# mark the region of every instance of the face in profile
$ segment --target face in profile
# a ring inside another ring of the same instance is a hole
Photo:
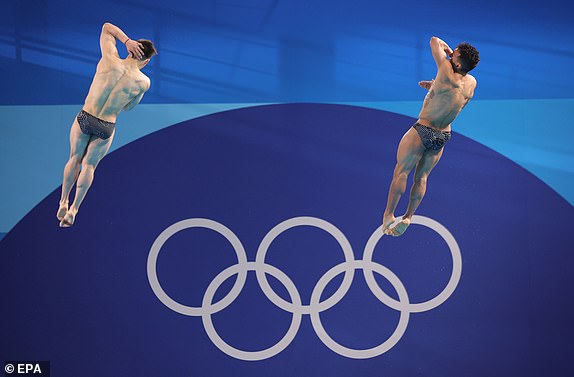
[[[463,66],[460,56],[460,52],[457,47],[453,52],[453,53],[450,60],[452,66],[456,73],[457,72],[463,72],[462,68]]]

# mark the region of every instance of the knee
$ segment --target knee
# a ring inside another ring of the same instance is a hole
[[[425,186],[426,188],[427,180],[428,176],[427,175],[423,175],[414,178],[414,184],[421,186]]]
[[[72,165],[77,166],[79,167],[82,163],[82,156],[75,154],[71,154],[69,159],[68,163]]]
[[[397,167],[394,172],[393,176],[393,180],[394,179],[401,182],[406,182],[408,178],[408,171],[407,171],[400,169]]]
[[[84,188],[90,187],[92,181],[94,176],[94,171],[95,167],[94,166],[90,164],[82,163],[81,168],[81,169],[77,183],[77,188],[81,189]]]
[[[88,172],[93,173],[93,172],[96,168],[97,164],[96,164],[92,162],[83,160],[81,164],[82,170]]]

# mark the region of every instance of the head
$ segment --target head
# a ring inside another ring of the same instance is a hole
[[[469,44],[465,42],[458,45],[453,52],[451,63],[456,71],[462,74],[465,74],[475,68],[480,60],[479,53],[476,48]]]
[[[157,55],[157,51],[152,41],[145,39],[138,39],[137,42],[139,42],[143,47],[142,46],[143,51],[143,55],[141,59],[138,60],[143,63],[142,67],[146,65],[150,60],[152,56]]]

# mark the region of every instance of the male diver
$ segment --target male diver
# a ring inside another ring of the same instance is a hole
[[[428,176],[440,159],[444,150],[444,145],[451,139],[451,124],[460,112],[473,96],[477,83],[474,77],[467,73],[478,65],[480,59],[478,51],[468,43],[461,43],[453,51],[443,40],[433,36],[430,41],[431,52],[437,67],[437,73],[435,79],[431,81],[421,81],[418,85],[428,90],[418,120],[404,135],[399,144],[397,152],[397,160],[389,190],[387,204],[383,217],[382,224],[384,233],[388,235],[399,236],[403,234],[410,224],[411,219],[425,194]],[[400,221],[396,222],[394,212],[402,194],[405,192],[409,173],[416,167],[407,210]]]
[[[60,227],[69,227],[73,225],[79,208],[93,180],[95,168],[108,151],[114,137],[116,118],[120,112],[130,110],[138,104],[150,86],[150,79],[140,71],[156,53],[155,47],[151,41],[141,39],[136,41],[131,39],[118,27],[109,23],[104,23],[100,37],[101,58],[97,65],[96,71],[83,107],[74,120],[70,133],[70,156],[64,170],[61,197],[57,217],[60,222]],[[125,45],[129,53],[126,59],[121,59],[116,48],[116,39]],[[68,208],[68,200],[71,189],[77,180],[74,202]]]

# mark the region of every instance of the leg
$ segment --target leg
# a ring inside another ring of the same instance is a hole
[[[410,128],[404,135],[399,144],[397,152],[397,163],[395,167],[391,184],[389,190],[387,204],[383,217],[383,231],[388,234],[388,228],[392,225],[395,220],[394,216],[394,212],[399,201],[406,188],[407,178],[410,172],[417,164],[422,157],[425,149],[415,128]]]
[[[418,164],[416,169],[410,194],[409,203],[406,213],[402,216],[402,220],[390,230],[393,236],[399,236],[403,234],[410,224],[411,219],[423,198],[426,192],[427,178],[442,156],[444,149],[443,148],[438,151],[430,150],[426,150]]]
[[[65,227],[73,225],[75,217],[84,198],[93,181],[94,172],[98,164],[108,151],[114,138],[115,133],[109,138],[104,140],[94,137],[91,138],[84,156],[81,162],[81,170],[77,180],[76,193],[74,201],[67,212],[63,220],[61,221],[60,226]]]
[[[75,118],[70,131],[70,156],[68,161],[65,166],[63,176],[62,191],[57,214],[58,220],[62,220],[68,209],[68,200],[71,189],[77,178],[79,173],[81,161],[85,153],[90,137],[82,132],[76,119]]]
[[[433,169],[439,161],[443,154],[444,148],[438,151],[427,150],[424,154],[421,160],[417,166],[413,183],[411,190],[410,198],[408,208],[403,218],[411,219],[422,200],[426,192],[426,186],[428,177]]]

